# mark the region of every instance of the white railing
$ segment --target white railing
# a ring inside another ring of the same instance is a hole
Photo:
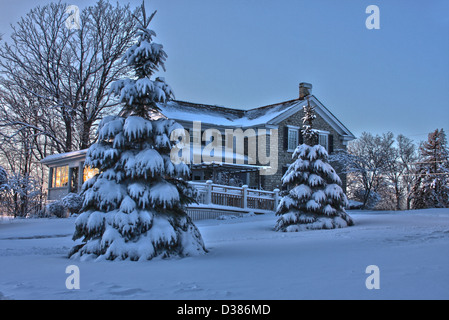
[[[245,211],[252,212],[250,211],[258,212],[275,211],[279,202],[279,190],[269,191],[250,189],[245,185],[241,187],[236,187],[214,184],[209,179],[206,183],[193,182],[189,182],[192,186],[196,188],[198,192],[198,196],[197,200],[200,205],[208,205],[226,207],[230,209],[235,208],[243,209]]]

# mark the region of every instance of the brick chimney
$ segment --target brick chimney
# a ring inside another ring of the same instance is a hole
[[[304,100],[307,96],[312,94],[312,84],[303,82],[299,84],[299,98],[300,100]]]

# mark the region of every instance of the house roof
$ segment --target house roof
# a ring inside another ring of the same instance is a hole
[[[39,161],[43,164],[50,165],[48,166],[61,164],[82,159],[84,159],[87,152],[87,149],[82,149],[84,150],[81,150],[69,152],[58,154],[50,155]]]
[[[162,114],[166,117],[181,122],[187,122],[200,121],[205,124],[221,127],[243,128],[276,126],[287,118],[300,111],[307,102],[307,100],[301,99],[296,99],[247,110],[237,109],[213,105],[200,104],[176,100],[170,101],[164,104],[158,104]],[[309,95],[309,101],[316,106],[315,110],[330,126],[334,128],[343,139],[348,141],[356,138],[315,96]],[[40,162],[47,165],[53,165],[74,160],[85,157],[87,149],[83,150],[48,156]]]
[[[234,109],[211,105],[198,104],[182,101],[172,100],[164,104],[158,104],[162,114],[168,118],[180,121],[199,121],[206,123],[222,126],[235,126],[237,121],[242,118],[244,114],[244,110]]]
[[[247,128],[261,126],[276,126],[281,122],[297,112],[301,111],[307,100],[296,99],[247,110],[236,109],[212,105],[198,104],[182,101],[174,100],[164,104],[159,104],[162,114],[168,118],[183,122],[200,121],[206,124],[211,124],[215,126],[230,127],[238,127]],[[311,95],[309,99],[316,107],[316,112],[324,119],[342,136],[349,140],[355,139],[355,136],[320,102],[315,96]]]

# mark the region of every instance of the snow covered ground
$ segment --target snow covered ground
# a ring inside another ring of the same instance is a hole
[[[307,231],[296,233],[273,232],[276,216],[269,214],[224,220],[204,220],[197,223],[209,251],[206,255],[181,259],[157,260],[142,262],[81,262],[67,259],[66,254],[73,244],[74,218],[56,219],[0,220],[0,299],[180,299],[184,300],[207,299],[219,300],[248,299],[288,300],[293,299],[449,299],[449,209],[430,209],[425,210],[402,212],[373,212],[349,211],[356,225],[345,229]],[[66,268],[70,265],[78,265],[80,272],[80,290],[70,290],[66,288]],[[380,272],[380,289],[367,290],[365,281],[369,275],[365,272],[368,265],[378,265]]]

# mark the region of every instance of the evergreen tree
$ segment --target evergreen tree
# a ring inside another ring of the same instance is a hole
[[[317,136],[312,124],[315,118],[314,109],[309,103],[304,109],[303,126],[302,133],[306,142],[297,147],[293,154],[294,161],[290,166],[282,178],[282,183],[289,189],[281,200],[276,213],[279,217],[275,227],[275,231],[298,231],[308,229],[330,229],[344,227],[353,225],[353,221],[345,211],[347,199],[341,187],[341,180],[332,167],[328,162],[328,154],[323,146],[316,144]],[[311,146],[305,143],[315,143]]]
[[[413,208],[417,209],[428,208],[445,208],[449,207],[449,152],[445,133],[443,129],[439,130],[437,129],[428,135],[428,140],[420,145],[420,150],[421,159],[417,167],[417,179],[412,191]]]
[[[160,118],[156,120],[150,117],[158,111],[157,103],[163,103],[172,97],[172,91],[162,78],[149,79],[159,67],[163,67],[166,56],[161,45],[153,42],[154,32],[147,28],[155,13],[146,19],[144,4],[142,4],[143,18],[137,31],[138,41],[125,53],[124,60],[135,71],[134,78],[116,81],[112,87],[112,91],[125,105],[120,116],[107,116],[100,122],[98,132],[98,142],[91,146],[87,153],[85,165],[99,169],[100,173],[83,185],[84,203],[79,216],[76,221],[74,240],[82,238],[82,243],[73,247],[69,255],[73,257],[105,259],[110,260],[147,260],[157,257],[182,256],[201,254],[206,252],[201,235],[189,216],[185,212],[184,206],[192,201],[193,190],[182,178],[190,174],[186,163],[173,164],[170,159],[171,142],[169,138],[174,129],[183,128],[172,120]]]
[[[0,188],[1,188],[7,184],[8,180],[8,175],[5,169],[0,165]]]
[[[5,169],[0,165],[0,206],[3,199],[3,193],[9,190],[8,179],[8,175]]]
[[[312,104],[311,106],[309,99],[307,97],[307,103],[308,104],[303,107],[304,115],[302,118],[303,124],[302,134],[304,139],[304,143],[307,145],[312,146],[318,144],[318,136],[317,132],[313,129],[313,121],[316,119],[315,108]]]

